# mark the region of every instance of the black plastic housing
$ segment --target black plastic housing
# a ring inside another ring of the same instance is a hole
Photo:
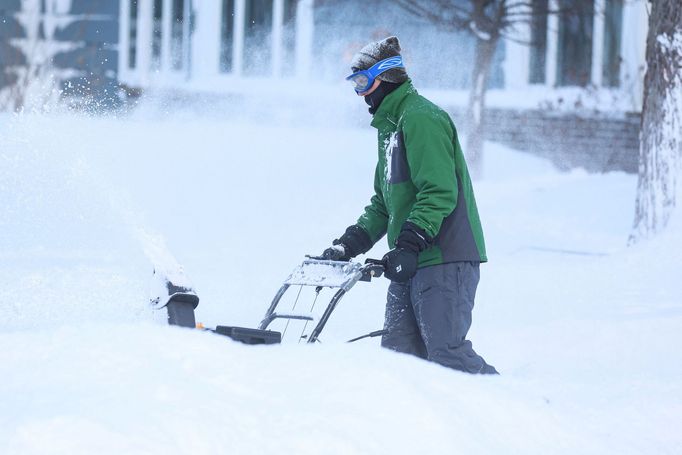
[[[225,326],[217,326],[213,332],[230,338],[237,341],[250,345],[268,345],[281,343],[281,333],[274,331],[239,327]]]

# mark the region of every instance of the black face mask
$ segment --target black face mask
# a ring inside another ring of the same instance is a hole
[[[370,94],[364,96],[365,102],[370,106],[369,109],[370,114],[374,115],[378,109],[381,103],[386,96],[398,88],[402,83],[395,83],[387,82],[382,80],[378,87]]]

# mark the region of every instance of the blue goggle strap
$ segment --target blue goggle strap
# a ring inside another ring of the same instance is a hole
[[[380,61],[375,64],[367,70],[362,70],[354,73],[347,77],[346,76],[346,80],[349,80],[356,76],[360,74],[365,74],[372,83],[376,77],[384,72],[394,68],[404,68],[403,61],[401,56],[394,56]]]
[[[373,79],[382,73],[391,69],[395,68],[404,67],[401,55],[382,60],[378,62],[367,70],[370,74]]]

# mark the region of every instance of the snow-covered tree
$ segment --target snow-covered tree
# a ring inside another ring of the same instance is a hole
[[[7,105],[10,88],[16,84],[18,78],[17,69],[25,63],[24,55],[12,41],[10,37],[15,34],[19,33],[20,28],[19,24],[11,13],[7,11],[0,11],[0,26],[3,30],[0,34],[0,111]]]
[[[65,75],[55,69],[53,63],[54,56],[61,52],[72,49],[74,45],[70,43],[59,42],[54,39],[58,29],[66,26],[72,19],[67,14],[71,7],[71,0],[22,0],[20,12],[16,14],[16,19],[24,30],[24,37],[16,39],[14,45],[23,55],[22,64],[12,68],[14,76],[14,82],[5,92],[2,101],[3,107],[15,110],[27,109],[32,110],[41,110],[58,100],[59,96],[59,81]]]
[[[635,212],[634,229],[630,239],[631,243],[654,235],[662,230],[668,225],[677,203],[682,199],[682,104],[682,5],[679,0],[652,0],[646,51],[647,70],[644,83],[644,98],[640,138],[639,176]]]

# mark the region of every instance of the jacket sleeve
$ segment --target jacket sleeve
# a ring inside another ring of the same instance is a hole
[[[387,211],[381,190],[379,176],[379,162],[375,171],[374,186],[375,193],[371,198],[369,205],[365,207],[365,210],[356,223],[366,231],[374,244],[386,234],[388,223],[388,215]]]
[[[457,201],[458,191],[453,140],[454,132],[446,118],[435,113],[427,111],[418,111],[411,113],[403,119],[403,133],[412,182],[417,189],[416,200],[407,219],[423,229],[434,238],[440,230],[443,221],[454,209]]]

